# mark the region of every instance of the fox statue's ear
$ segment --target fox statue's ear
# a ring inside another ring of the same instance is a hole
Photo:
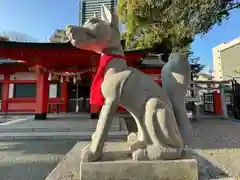
[[[112,14],[108,8],[103,4],[101,6],[101,16],[102,20],[103,20],[110,24],[112,23]]]
[[[101,7],[101,16],[102,20],[106,21],[107,23],[111,24],[112,27],[117,28],[118,28],[119,24],[119,22],[117,14],[111,12],[106,6],[102,4]]]

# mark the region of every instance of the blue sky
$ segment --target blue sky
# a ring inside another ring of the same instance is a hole
[[[41,41],[47,41],[56,29],[60,29],[65,28],[65,26],[69,24],[76,25],[78,24],[79,10],[79,0],[0,0],[0,32],[6,32],[11,31],[25,34]],[[216,26],[206,35],[202,37],[197,37],[192,45],[193,51],[195,55],[201,57],[201,60],[203,63],[212,67],[212,48],[221,43],[230,41],[240,36],[240,9],[238,10],[234,10],[231,12],[231,16],[229,20],[224,21],[221,26]]]

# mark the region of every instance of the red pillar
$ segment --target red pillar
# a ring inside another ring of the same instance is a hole
[[[8,74],[4,75],[4,80],[2,88],[3,89],[2,96],[2,108],[1,106],[2,112],[6,112],[7,114],[8,110],[8,104],[9,88],[9,84],[10,76],[11,75]]]
[[[47,118],[48,106],[49,92],[49,88],[48,73],[46,72],[44,72],[39,69],[37,69],[37,90],[36,101],[35,118],[37,120],[45,120]]]
[[[61,85],[61,98],[63,101],[63,107],[61,111],[63,112],[67,112],[68,102],[68,82],[66,82],[64,81]]]
[[[221,96],[219,92],[215,91],[214,92],[214,104],[215,108],[214,106],[215,110],[215,113],[218,115],[223,115],[222,107],[221,100]]]

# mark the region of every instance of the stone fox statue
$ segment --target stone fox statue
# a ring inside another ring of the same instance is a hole
[[[168,61],[164,66],[161,73],[162,86],[166,91],[172,103],[176,120],[180,129],[181,133],[184,138],[184,143],[186,144],[190,142],[189,138],[190,139],[192,135],[192,127],[189,119],[187,116],[185,108],[185,103],[184,99],[189,85],[191,80],[191,70],[187,54],[185,53],[171,53],[169,57]]]
[[[119,24],[118,20],[118,16],[103,5],[101,6],[101,19],[94,17],[85,23],[82,27],[70,26],[66,27],[66,33],[70,40],[72,45],[80,49],[89,50],[101,54],[100,64],[91,88],[91,103],[103,105],[95,132],[92,138],[91,144],[85,147],[82,151],[82,162],[97,161],[102,157],[104,142],[105,141],[114,116],[119,105],[128,110],[134,118],[136,122],[138,130],[137,136],[138,140],[137,144],[141,144],[141,146],[133,146],[132,151],[133,160],[147,160],[176,159],[182,157],[183,145],[183,140],[179,132],[178,125],[176,121],[173,108],[170,100],[165,90],[155,83],[153,79],[149,76],[132,67],[128,67],[124,58],[124,52],[120,40],[120,33],[118,29]]]

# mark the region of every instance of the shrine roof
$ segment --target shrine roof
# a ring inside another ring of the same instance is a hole
[[[76,48],[69,43],[42,43],[24,42],[4,41],[0,41],[0,59],[18,60],[7,63],[0,63],[0,67],[6,66],[25,67],[29,67],[37,65],[47,68],[51,70],[68,70],[74,67],[76,69],[88,69],[98,64],[100,57],[100,55],[91,51],[81,50]],[[164,65],[146,65],[140,63],[141,58],[143,58],[153,50],[150,49],[142,49],[144,50],[139,50],[125,51],[125,54],[128,59],[129,64],[137,66],[141,68],[160,68]],[[195,65],[191,65],[193,69]]]
[[[62,43],[53,43],[45,42],[47,43],[28,42],[24,42],[6,41],[0,41],[0,50],[3,49],[14,49],[18,48],[19,49],[38,50],[51,50],[60,51],[60,50],[72,52],[80,52],[84,55],[88,55],[89,53],[93,55],[99,55],[91,51],[83,50],[78,49],[73,46],[72,46],[70,42]],[[128,55],[132,55],[142,53],[148,53],[150,49],[143,49],[141,50],[135,50],[125,51],[125,54]]]
[[[48,68],[49,69],[55,69],[63,67],[74,66],[78,65],[84,68],[90,68],[98,64],[100,57],[100,55],[96,53],[91,51],[81,50],[76,48],[69,43],[40,43],[24,42],[2,41],[0,44],[0,59],[7,59],[24,61],[33,65],[36,65]],[[150,49],[142,49],[144,50],[125,51],[125,55],[129,58],[129,61],[138,61],[148,53]],[[132,62],[135,63],[137,62]]]

